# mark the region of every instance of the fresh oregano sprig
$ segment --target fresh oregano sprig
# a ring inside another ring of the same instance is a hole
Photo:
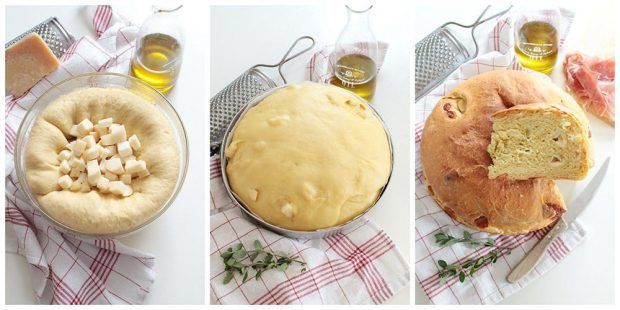
[[[477,247],[481,245],[488,246],[494,246],[494,240],[490,238],[478,239],[474,239],[469,231],[463,231],[463,238],[457,238],[450,235],[446,233],[442,232],[435,234],[436,242],[439,245],[443,247],[452,245],[458,243],[466,243],[474,247]]]
[[[258,280],[266,270],[276,269],[282,272],[286,271],[291,264],[296,263],[302,266],[301,273],[305,272],[307,267],[306,263],[298,259],[298,256],[291,256],[283,254],[279,254],[266,250],[258,240],[255,240],[253,244],[254,249],[249,251],[245,250],[242,243],[239,243],[234,246],[229,248],[220,255],[225,265],[226,274],[223,280],[223,284],[229,283],[234,276],[235,271],[243,277],[243,283],[250,279],[250,270],[254,270],[254,274],[252,277]],[[250,262],[243,262],[248,258]]]
[[[441,269],[438,275],[440,280],[442,283],[446,281],[450,278],[458,276],[460,283],[464,282],[467,274],[471,276],[482,267],[490,263],[495,263],[499,257],[506,254],[510,254],[510,248],[498,246],[495,245],[495,240],[488,238],[474,239],[469,231],[464,231],[462,239],[450,235],[444,232],[435,233],[436,243],[442,247],[449,246],[458,243],[464,243],[476,248],[481,246],[488,247],[493,247],[494,249],[482,256],[475,258],[470,258],[463,262],[454,264],[449,264],[443,260],[438,260],[437,262]],[[505,254],[500,254],[500,249],[509,249]]]

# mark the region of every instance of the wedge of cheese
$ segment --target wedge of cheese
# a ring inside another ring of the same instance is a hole
[[[60,63],[53,53],[40,36],[34,32],[26,36],[5,50],[5,88],[13,95],[17,97],[22,95],[44,77],[59,67]]]

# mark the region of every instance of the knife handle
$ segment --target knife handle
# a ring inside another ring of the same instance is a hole
[[[564,220],[560,219],[548,233],[534,246],[511,272],[507,277],[507,281],[511,283],[515,283],[525,276],[537,265],[548,248],[556,237],[562,232],[566,230],[568,226]]]

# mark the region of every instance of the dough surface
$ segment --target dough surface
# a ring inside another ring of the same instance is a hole
[[[313,83],[300,83],[280,89],[249,110],[238,123],[231,143],[225,152],[228,160],[226,171],[231,188],[249,209],[266,221],[279,227],[301,231],[308,231],[331,227],[347,222],[362,213],[374,203],[388,179],[391,168],[391,155],[386,133],[380,121],[362,101],[352,94],[337,87]]]
[[[172,194],[179,174],[179,149],[170,123],[155,105],[128,90],[112,88],[86,88],[73,91],[58,98],[44,109],[34,124],[27,143],[25,153],[26,178],[42,209],[54,219],[79,232],[89,234],[109,234],[126,232],[146,222],[161,209]],[[112,117],[116,123],[125,125],[128,135],[135,134],[139,136],[142,143],[138,158],[146,162],[151,175],[142,179],[134,179],[132,183],[134,194],[128,197],[120,197],[110,194],[101,194],[96,188],[87,193],[62,190],[56,181],[61,175],[57,155],[72,138],[69,134],[71,126],[87,118],[96,123],[101,119]]]

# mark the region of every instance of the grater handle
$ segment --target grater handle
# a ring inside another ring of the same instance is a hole
[[[477,27],[482,24],[492,19],[502,15],[509,11],[514,5],[510,5],[507,9],[501,11],[486,18],[482,19],[491,6],[492,5],[488,5],[478,17],[475,22],[469,25],[465,25],[455,22],[447,22],[443,24],[440,28],[442,28],[448,25],[454,25],[459,26],[465,28],[471,28],[471,35],[475,48],[475,52],[469,59],[475,58],[478,54],[479,50],[478,42],[475,38],[474,32]]]
[[[475,45],[475,53],[473,57],[476,57],[479,51],[478,43],[477,42],[475,38],[474,32],[477,27],[485,22],[502,15],[509,11],[513,6],[511,4],[508,8],[482,20],[480,20],[487,10],[485,8],[485,10],[474,24],[471,31],[471,35]],[[487,9],[491,7],[489,6],[491,5],[487,6]]]
[[[287,81],[283,74],[281,69],[284,64],[306,52],[312,49],[315,44],[315,40],[310,36],[302,36],[295,40],[279,62],[275,64],[271,65],[265,64],[258,64],[252,67],[251,70],[258,67],[262,67],[273,68],[277,67],[281,78],[285,85]],[[291,56],[289,56],[298,44],[300,42],[304,40],[307,40],[311,42],[310,46],[307,47]]]

